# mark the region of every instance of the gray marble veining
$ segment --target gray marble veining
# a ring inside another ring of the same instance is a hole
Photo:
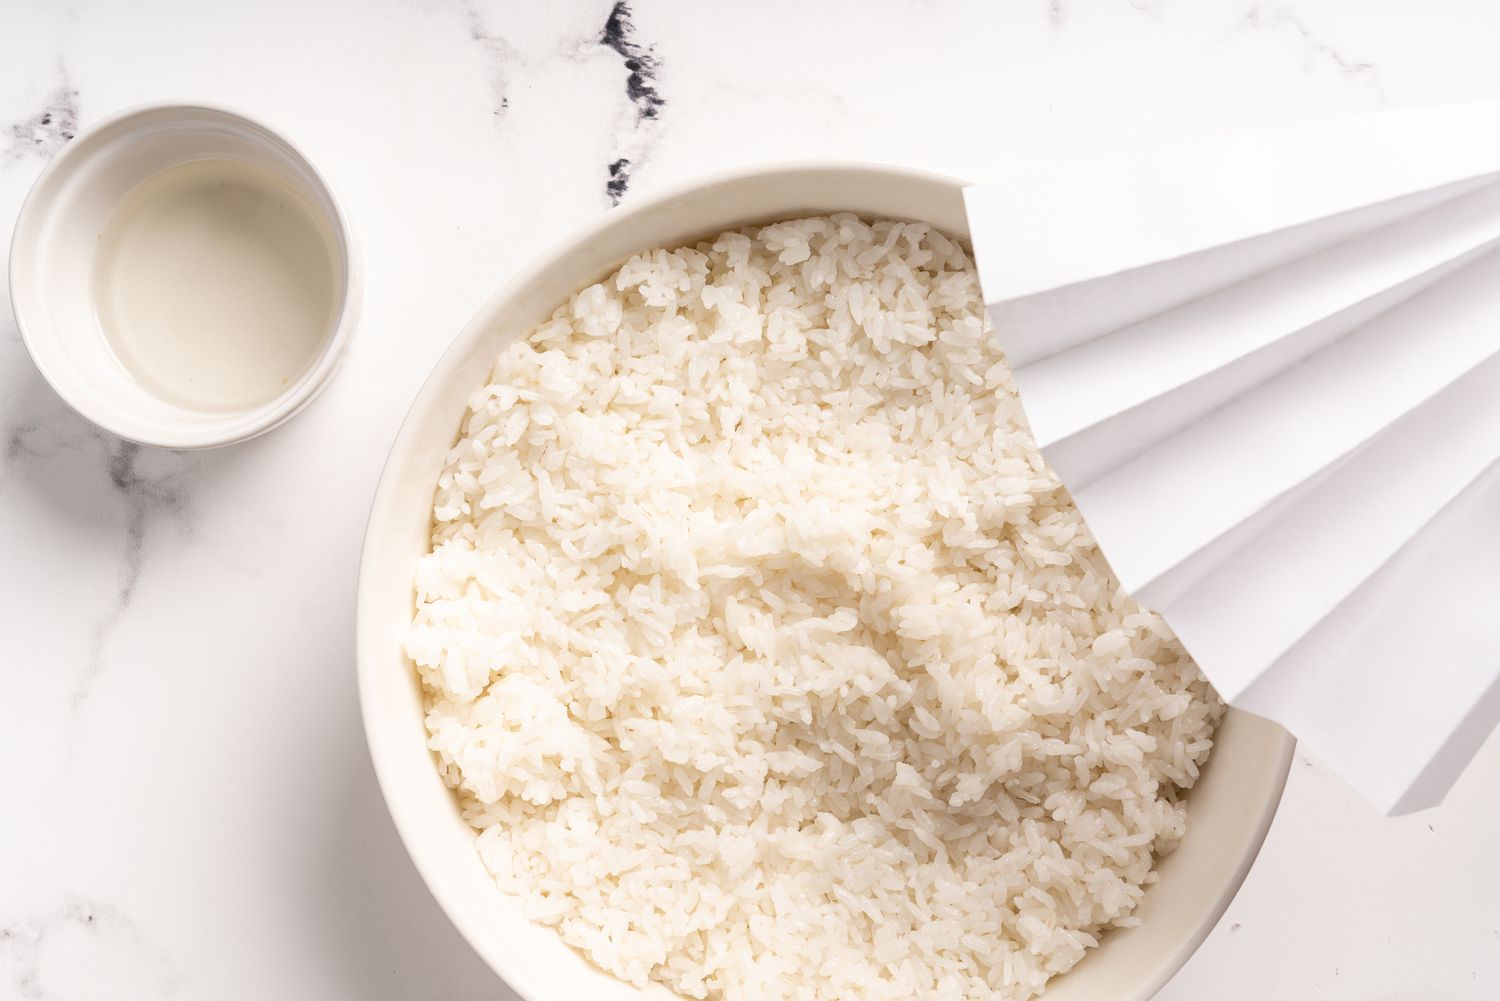
[[[653,46],[641,38],[631,6],[624,0],[612,3],[585,34],[576,27],[551,50],[539,58],[556,58],[583,65],[597,59],[602,50],[617,59],[624,72],[623,91],[608,139],[609,159],[600,167],[601,189],[608,205],[617,205],[627,192],[633,175],[648,159],[659,132],[660,119],[667,102],[660,83],[661,61]],[[493,89],[492,118],[504,119],[511,108],[512,88],[536,68],[539,53],[522,49],[511,37],[502,11],[473,0],[467,0],[463,11],[469,39],[483,50],[485,70]]]
[[[141,933],[135,922],[118,908],[99,901],[70,896],[55,908],[25,914],[0,925],[0,996],[28,1001],[53,1001],[68,996],[48,989],[44,968],[48,963],[50,947],[66,948],[75,958],[94,965],[88,980],[113,980],[114,997],[170,998],[178,994],[182,977],[163,950]]]
[[[113,601],[91,629],[90,660],[75,689],[73,698],[75,706],[86,700],[93,686],[106,667],[106,648],[110,636],[130,607],[143,571],[148,530],[159,517],[172,516],[180,522],[186,522],[188,487],[178,468],[192,461],[189,453],[160,452],[169,467],[164,472],[152,474],[140,470],[142,446],[96,431],[95,437],[106,453],[109,482],[125,509],[124,542]]]
[[[79,127],[80,104],[78,91],[69,84],[65,78],[48,96],[40,109],[28,119],[9,125],[0,166],[31,154],[46,159],[51,157],[76,135]]]
[[[13,476],[42,476],[53,463],[85,464],[101,471],[121,517],[109,519],[121,525],[120,549],[110,601],[87,626],[89,656],[73,680],[72,703],[75,710],[85,702],[108,666],[108,639],[131,607],[146,563],[148,542],[152,532],[166,521],[185,533],[192,530],[190,497],[194,481],[193,472],[203,460],[203,453],[150,450],[98,430],[63,409],[61,402],[49,397],[44,412],[8,425],[4,433],[4,463],[0,467],[0,489]]]
[[[634,117],[619,140],[619,155],[608,164],[604,191],[612,204],[618,204],[628,190],[633,171],[648,157],[660,115],[666,104],[659,85],[660,62],[651,46],[640,41],[629,5],[623,0],[618,0],[611,9],[597,42],[622,58],[626,70],[625,93]]]
[[[513,46],[509,44],[502,32],[490,27],[484,14],[473,0],[466,0],[464,7],[465,18],[471,41],[481,46],[485,54],[485,64],[494,91],[493,116],[501,117],[508,111],[510,102],[509,89],[518,70],[522,70],[522,54]]]
[[[1369,89],[1378,105],[1385,106],[1389,103],[1379,69],[1373,61],[1352,56],[1341,47],[1326,40],[1312,29],[1294,7],[1258,0],[1245,12],[1241,25],[1248,30],[1287,37],[1302,49],[1304,70],[1310,70],[1319,63],[1330,68],[1352,85]]]

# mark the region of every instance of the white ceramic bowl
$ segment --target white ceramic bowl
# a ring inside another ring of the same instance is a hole
[[[342,356],[357,318],[360,284],[358,257],[347,220],[329,184],[301,152],[266,126],[233,111],[213,106],[160,104],[128,109],[92,126],[67,145],[41,173],[20,211],[11,245],[10,278],[12,304],[25,344],[40,372],[64,400],[87,419],[116,435],[144,444],[181,449],[213,447],[251,438],[279,425],[300,411],[328,382]],[[92,273],[98,235],[123,196],[148,176],[174,164],[205,158],[235,159],[269,170],[314,206],[333,239],[336,261],[335,313],[317,354],[303,374],[272,400],[241,412],[206,413],[177,406],[141,386],[116,358],[96,320]]]
[[[402,653],[402,639],[413,611],[412,570],[427,546],[434,487],[446,452],[456,439],[470,393],[484,382],[502,346],[545,318],[573,292],[604,277],[634,251],[674,245],[745,223],[837,211],[928,221],[953,235],[968,236],[960,181],[907,170],[872,166],[810,166],[762,170],[721,177],[617,210],[546,253],[483,306],[436,366],[397,436],[375,498],[364,547],[358,594],[357,643],[361,705],[368,744],[386,801],[405,845],[430,889],[461,933],[502,978],[529,1001],[626,1001],[673,996],[661,987],[642,992],[600,973],[547,929],[525,921],[516,902],[496,888],[476,855],[472,838],[425,745],[421,690],[413,668]],[[1282,728],[1234,710],[1222,724],[1210,762],[1190,799],[1189,832],[1179,850],[1164,860],[1139,912],[1142,925],[1108,933],[1099,948],[1049,989],[1048,1001],[1144,1001],[1190,956],[1224,910],[1254,859],[1275,811],[1289,767],[1294,741]]]

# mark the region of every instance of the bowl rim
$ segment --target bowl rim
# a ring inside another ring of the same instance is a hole
[[[223,102],[196,100],[157,100],[128,105],[86,125],[48,160],[31,184],[17,214],[9,245],[9,298],[21,340],[33,364],[52,390],[72,409],[98,427],[122,439],[143,445],[178,450],[210,449],[249,440],[278,427],[302,411],[328,385],[343,360],[357,324],[362,302],[363,261],[361,251],[346,208],[327,176],[299,143],[258,117]],[[32,323],[28,313],[35,304],[35,281],[25,281],[27,268],[34,268],[34,254],[55,195],[52,182],[65,171],[76,168],[105,152],[94,145],[109,131],[155,115],[192,115],[198,113],[219,116],[278,141],[314,182],[329,211],[343,285],[325,343],[298,382],[270,401],[201,426],[179,425],[155,429],[121,426],[99,410],[94,394],[72,388],[53,373],[35,344],[58,334],[41,322]]]
[[[383,527],[376,519],[390,496],[398,489],[403,471],[395,461],[417,430],[413,417],[429,408],[441,389],[472,351],[504,304],[552,268],[564,257],[605,230],[626,225],[669,202],[772,174],[792,176],[833,172],[926,181],[960,193],[970,182],[951,175],[885,161],[793,159],[746,165],[709,172],[660,187],[573,228],[539,252],[488,296],[444,349],[413,398],[392,441],[374,491],[362,545],[358,574],[356,616],[356,680],[365,742],[388,813],[412,864],[453,927],[502,982],[527,1001],[549,1001],[507,973],[503,953],[465,913],[453,906],[427,858],[428,849],[389,786],[392,766],[386,764],[387,744],[373,731],[377,712],[373,693],[376,653],[368,648],[373,629],[367,618],[377,584],[370,554]],[[1281,801],[1296,747],[1295,737],[1281,728],[1271,771],[1276,777],[1250,824],[1244,825],[1246,849],[1226,875],[1220,891],[1203,911],[1205,919],[1170,952],[1161,957],[1152,973],[1133,991],[1120,993],[1117,1001],[1148,1001],[1183,966],[1218,924],[1257,858]]]

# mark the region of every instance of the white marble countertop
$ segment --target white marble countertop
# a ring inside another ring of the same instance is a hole
[[[290,426],[245,446],[196,455],[146,451],[96,433],[57,401],[29,363],[8,312],[0,310],[0,754],[0,998],[467,999],[511,997],[449,927],[408,863],[380,801],[359,731],[353,677],[353,585],[366,508],[389,441],[429,365],[484,297],[542,246],[636,192],[728,164],[806,157],[885,158],[977,178],[1003,159],[1077,156],[1400,105],[1500,95],[1500,6],[1473,0],[1008,0],[1004,3],[766,0],[743,6],[681,2],[449,3],[424,0],[229,3],[0,0],[0,229],[6,232],[35,173],[78,128],[130,103],[169,98],[208,99],[251,111],[299,139],[338,187],[364,243],[368,277],[364,319],[345,369],[324,396]],[[1383,820],[1302,754],[1263,854],[1227,916],[1161,999],[1479,1000],[1500,997],[1500,739],[1494,739],[1440,810]]]

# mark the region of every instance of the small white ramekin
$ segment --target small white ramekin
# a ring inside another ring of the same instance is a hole
[[[104,430],[141,444],[178,449],[210,448],[248,439],[280,425],[301,410],[328,383],[345,350],[358,316],[362,280],[357,251],[347,219],[328,182],[297,148],[269,128],[241,114],[219,107],[200,104],[159,104],[128,109],[99,122],[70,142],[44,169],[21,208],[10,248],[10,289],[12,305],[25,345],[42,376],[71,407]],[[91,275],[100,231],[125,194],[152,173],[176,164],[204,158],[235,159],[272,171],[319,210],[333,239],[339,285],[333,318],[321,348],[304,373],[271,401],[239,412],[207,413],[186,409],[158,397],[139,384],[115,357],[98,323]]]

